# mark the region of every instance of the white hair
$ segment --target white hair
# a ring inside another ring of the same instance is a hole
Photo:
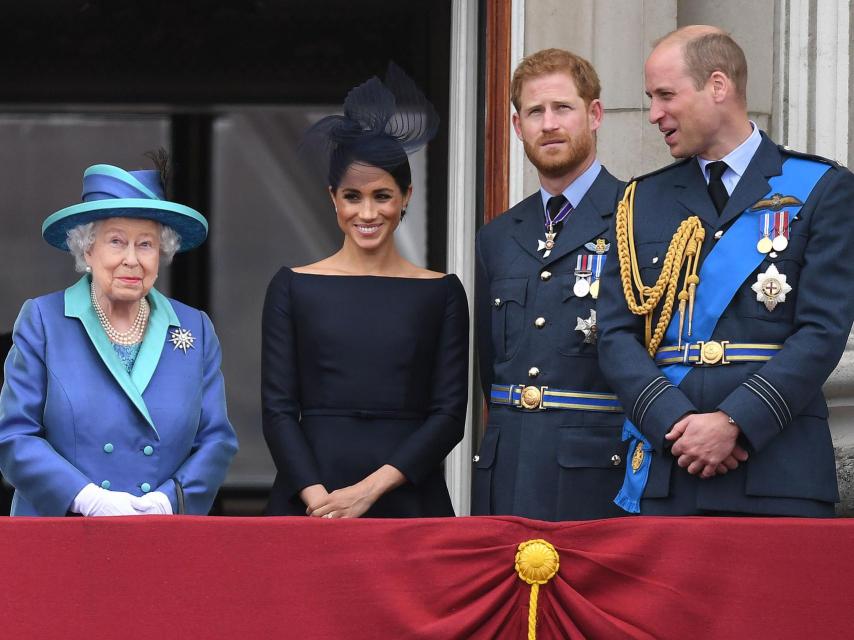
[[[86,271],[87,264],[84,256],[91,248],[95,240],[97,229],[102,221],[92,222],[78,225],[67,231],[67,245],[75,261],[75,270],[82,273]],[[165,265],[169,265],[181,245],[181,237],[172,227],[156,222],[160,230],[160,248],[161,262]]]

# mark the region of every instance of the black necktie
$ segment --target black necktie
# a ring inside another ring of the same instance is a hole
[[[710,177],[708,185],[708,192],[712,200],[719,215],[723,210],[728,200],[729,195],[722,181],[722,176],[729,166],[723,161],[716,161],[708,164],[709,173]]]
[[[562,194],[555,196],[551,197],[547,202],[547,208],[549,215],[552,220],[558,215],[561,209],[567,201],[566,197]]]
[[[557,217],[561,210],[567,202],[566,197],[562,194],[549,198],[546,206],[549,216],[552,221]],[[554,232],[557,233],[560,229],[562,225],[562,221],[554,225]]]

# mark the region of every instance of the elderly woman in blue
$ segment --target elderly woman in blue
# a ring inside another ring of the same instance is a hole
[[[157,514],[207,514],[237,448],[236,436],[227,416],[219,344],[210,321],[203,312],[162,296],[153,286],[160,263],[168,263],[176,251],[192,249],[203,242],[208,232],[205,219],[191,208],[165,200],[161,171],[126,171],[110,165],[94,165],[84,172],[83,202],[54,213],[45,220],[42,231],[47,243],[72,253],[83,277],[71,288],[26,301],[14,326],[13,346],[5,363],[5,381],[0,398],[0,471],[15,488],[11,515],[82,516]]]

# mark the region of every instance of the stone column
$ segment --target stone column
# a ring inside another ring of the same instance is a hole
[[[850,26],[854,17],[854,4],[849,0],[775,0],[775,97],[772,116],[774,134],[778,141],[797,149],[827,157],[850,166],[854,158],[854,152],[850,132],[854,124],[854,112],[851,108],[853,72]],[[824,387],[830,409],[830,422],[836,454],[841,497],[839,515],[854,516],[854,338],[850,337],[843,357]],[[842,291],[840,295],[851,295],[850,291]]]
[[[449,143],[447,271],[458,275],[466,291],[471,315],[474,296],[474,279],[475,193],[469,186],[476,182],[477,72],[477,2],[473,0],[456,0],[452,3],[451,72],[449,134]],[[470,515],[471,461],[473,430],[471,409],[473,384],[471,367],[469,377],[469,410],[467,414],[463,439],[450,453],[445,464],[445,475],[456,515]],[[473,353],[473,335],[470,335],[469,354]]]

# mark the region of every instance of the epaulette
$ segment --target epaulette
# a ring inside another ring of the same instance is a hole
[[[779,151],[784,154],[800,158],[819,162],[830,165],[837,168],[845,168],[841,164],[834,160],[818,155],[801,152],[784,145],[777,145]]]
[[[692,157],[680,159],[670,164],[647,173],[640,176],[631,178],[627,181],[627,185],[633,182],[637,182],[664,172],[681,165],[693,159]]]

